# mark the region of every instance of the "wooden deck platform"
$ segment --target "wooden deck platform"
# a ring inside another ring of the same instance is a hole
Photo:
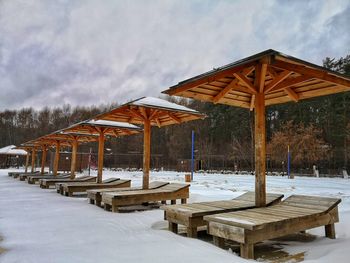
[[[335,239],[335,230],[334,223],[339,222],[338,209],[338,205],[341,201],[341,199],[312,196],[292,195],[279,204],[269,207],[257,208],[241,211],[204,216],[204,220],[208,222],[208,233],[214,237],[214,244],[220,246],[224,246],[224,240],[227,239],[240,243],[241,258],[254,258],[254,244],[266,240],[284,236],[316,227],[325,226],[325,233],[326,237]]]
[[[29,176],[34,175],[38,175],[39,173],[39,171],[37,171],[32,173],[30,172],[26,173],[22,172],[13,173],[12,176],[14,179],[17,179],[20,175],[25,174]]]
[[[206,215],[210,215],[219,213],[243,210],[253,208],[255,207],[255,192],[248,192],[232,200],[228,200],[207,202],[202,202],[187,204],[164,206],[160,209],[164,209],[164,219],[168,221],[169,225],[169,230],[177,234],[178,228],[178,224],[183,225],[187,228],[187,236],[193,238],[197,237],[197,231],[198,227],[204,226],[208,223],[202,219]],[[283,194],[275,194],[267,193],[267,206],[272,205],[280,202],[283,197]]]
[[[124,206],[136,205],[151,202],[156,202],[160,201],[165,204],[167,200],[171,200],[171,204],[176,204],[176,200],[180,199],[182,203],[186,203],[189,196],[189,189],[190,185],[188,184],[169,183],[167,185],[154,189],[127,191],[112,192],[108,192],[102,193],[102,201],[104,204],[104,209],[108,211],[117,212],[119,207]]]
[[[119,178],[110,178],[105,180],[101,183],[91,182],[82,182],[64,183],[60,184],[59,188],[59,192],[63,195],[68,196],[73,196],[74,193],[78,193],[85,192],[89,189],[113,188],[130,187],[131,183],[131,180],[122,180]],[[58,184],[56,184],[56,190],[58,190],[57,187]]]
[[[33,174],[28,174],[28,173],[26,174],[24,173],[19,175],[19,179],[20,181],[24,181],[26,180],[28,176],[33,176]],[[41,175],[34,174],[34,176],[46,176],[50,175],[46,172],[43,174],[39,174]]]
[[[57,174],[56,176],[52,174],[38,175],[27,176],[27,180],[28,184],[35,184],[41,180],[42,179],[51,179],[64,178],[68,178],[70,177],[70,173],[65,173],[67,174]]]
[[[87,192],[87,196],[89,200],[90,204],[96,204],[97,206],[101,206],[102,197],[102,193],[120,191],[129,191],[142,190],[142,188],[140,187],[125,187],[121,188],[108,188],[98,189],[88,190]],[[156,189],[165,185],[169,184],[168,182],[154,181],[149,184],[149,189]]]
[[[41,179],[39,180],[40,186],[41,188],[46,189],[52,187],[50,186],[55,186],[56,183],[73,182],[94,182],[96,181],[96,177],[94,176],[82,176],[74,179],[64,178],[46,179]]]

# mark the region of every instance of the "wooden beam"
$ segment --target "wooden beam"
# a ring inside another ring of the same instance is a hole
[[[264,92],[265,94],[269,92],[277,85],[287,78],[293,73],[290,71],[285,70],[274,78],[266,87]]]
[[[258,79],[259,81],[258,87],[259,85],[259,92],[262,93],[264,92],[265,85],[265,81],[267,69],[268,64],[266,63],[261,63],[263,64],[258,64],[260,65],[256,67],[256,72],[259,72],[255,74]]]
[[[299,101],[299,97],[297,93],[289,87],[285,88],[284,87],[284,91],[288,94],[288,96],[296,102],[297,102]]]
[[[53,175],[56,176],[57,176],[59,164],[60,150],[60,141],[56,141],[55,158],[54,157],[53,171]]]
[[[149,121],[150,120],[152,120],[157,117],[157,116],[159,112],[159,111],[154,109],[150,109]]]
[[[75,178],[76,166],[77,151],[78,147],[78,139],[74,139],[76,140],[73,140],[72,145],[71,164],[71,169],[70,173],[71,172],[70,178],[73,179]]]
[[[235,78],[222,90],[212,99],[212,102],[215,104],[219,102],[225,95],[235,88],[239,86],[238,85],[239,80],[236,78]],[[245,74],[245,76],[250,74],[255,68],[256,67],[250,67],[252,68],[244,69],[242,73],[244,76]]]
[[[161,125],[159,118],[155,118],[155,122],[156,121],[158,127],[159,127],[160,129]]]
[[[102,183],[103,164],[104,154],[104,140],[105,140],[103,131],[101,131],[99,136],[98,153],[98,172],[96,182],[98,183]]]
[[[240,73],[234,73],[233,75],[240,81],[244,84],[244,86],[248,88],[248,90],[250,90],[253,94],[257,94],[257,90],[251,82],[247,77]]]
[[[342,77],[334,75],[333,75],[326,70],[317,69],[306,67],[307,66],[293,64],[277,60],[273,61],[273,66],[276,67],[296,72],[303,75],[306,75],[313,78],[321,79],[325,81],[329,82],[348,87],[350,90],[350,80],[346,79],[346,77]]]
[[[250,105],[250,111],[253,111],[255,104],[255,96],[257,95],[252,95]]]
[[[148,112],[145,107],[138,107],[139,111],[140,111],[142,116],[143,116],[144,119],[149,119],[149,115]]]
[[[142,188],[145,189],[149,189],[149,177],[150,165],[151,145],[151,124],[150,120],[145,120],[144,123],[144,138],[143,157],[143,183]]]
[[[266,169],[266,142],[265,109],[265,97],[264,93],[260,93],[256,95],[255,102],[255,203],[257,207],[262,207],[266,205],[266,173],[265,175]]]
[[[308,76],[301,76],[291,79],[287,79],[281,82],[274,87],[273,88],[271,91],[273,91],[273,92],[278,90],[287,88],[304,82],[307,81],[311,80],[312,78]]]
[[[35,171],[35,165],[36,151],[35,147],[32,148],[32,152],[31,167],[31,172],[34,173]]]
[[[168,116],[172,119],[179,124],[182,122],[180,118],[177,117],[173,114],[169,112],[168,111]]]
[[[185,83],[180,83],[176,86],[167,90],[165,93],[172,95],[180,94],[181,93],[190,90],[190,89],[203,84],[207,84],[216,80],[218,80],[227,76],[230,76],[235,73],[239,72],[244,69],[248,67],[251,67],[256,65],[255,61],[246,64],[218,71],[219,72],[214,72],[210,75],[205,76],[197,78],[192,79],[194,80],[188,81],[183,82]]]
[[[139,113],[139,112],[132,108],[129,108],[128,111],[135,117],[141,120],[145,120],[144,119],[143,115]]]
[[[42,151],[41,166],[41,174],[44,174],[45,170],[46,159],[47,153],[47,148],[45,144],[43,147],[42,145]]]

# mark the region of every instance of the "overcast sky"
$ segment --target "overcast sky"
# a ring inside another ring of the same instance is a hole
[[[116,102],[121,103],[143,96],[159,96],[160,92],[184,79],[270,48],[320,65],[325,57],[339,57],[350,54],[350,0],[296,0],[266,1],[258,0],[204,1],[178,0],[170,1],[162,0],[156,1],[60,0],[0,0],[0,110],[27,107],[41,108],[45,106],[57,106],[67,103],[74,105],[87,105]]]

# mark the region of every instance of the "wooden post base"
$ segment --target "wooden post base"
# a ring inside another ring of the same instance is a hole
[[[169,222],[168,227],[169,231],[170,231],[176,234],[178,233],[178,224],[171,222]]]
[[[252,244],[240,244],[240,256],[243,258],[250,259],[254,259],[254,245]]]
[[[334,224],[328,224],[330,225],[326,225],[325,228],[325,236],[331,239],[335,239],[336,237],[335,231],[335,227]]]
[[[187,236],[191,238],[197,238],[197,227],[187,227]]]
[[[213,241],[214,245],[220,247],[220,248],[224,248],[225,242],[224,238],[216,236],[213,236]]]

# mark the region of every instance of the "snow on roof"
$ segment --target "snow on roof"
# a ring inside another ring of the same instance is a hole
[[[0,149],[0,154],[9,155],[25,155],[28,153],[25,150],[21,149],[16,149],[16,146],[14,145],[11,145],[4,147]]]
[[[137,130],[141,129],[141,128],[135,125],[129,123],[123,122],[112,121],[104,120],[90,120],[88,121],[83,122],[80,124],[86,124],[100,126],[105,126],[119,128],[133,129],[137,129]]]
[[[192,113],[197,114],[201,114],[197,111],[181,105],[164,100],[159,98],[151,97],[145,97],[138,99],[127,104],[131,105],[149,107],[162,108],[170,110],[180,111]]]

